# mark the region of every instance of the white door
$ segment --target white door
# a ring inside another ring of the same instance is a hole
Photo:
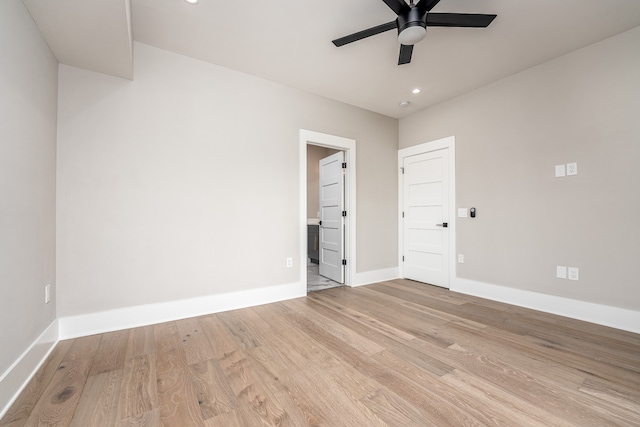
[[[338,152],[328,157],[320,160],[319,165],[320,176],[319,201],[320,217],[319,238],[320,242],[319,249],[319,274],[339,283],[344,283],[344,266],[342,262],[344,258],[344,223],[343,219],[344,201],[344,176],[343,172],[344,152]]]
[[[438,286],[449,288],[449,219],[449,193],[448,148],[403,158],[403,191],[403,253],[404,261],[403,265],[404,277]]]

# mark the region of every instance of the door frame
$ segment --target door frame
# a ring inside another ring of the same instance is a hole
[[[352,139],[307,130],[299,129],[299,197],[300,201],[299,212],[299,219],[300,241],[299,247],[300,271],[300,282],[307,288],[307,271],[306,267],[307,251],[307,145],[315,145],[344,151],[347,165],[347,172],[345,176],[345,191],[344,208],[347,212],[344,223],[345,227],[344,240],[345,246],[344,251],[347,261],[344,274],[344,286],[353,286],[356,269],[356,141]]]
[[[455,175],[455,136],[448,137],[436,140],[399,150],[398,155],[398,254],[399,276],[404,279],[404,264],[402,260],[404,249],[404,231],[402,214],[404,205],[404,186],[402,169],[405,158],[417,155],[444,149],[449,149],[449,163],[448,167],[449,171],[449,225],[449,290],[453,286],[456,275],[457,260],[456,257],[456,233],[457,225],[456,220]]]

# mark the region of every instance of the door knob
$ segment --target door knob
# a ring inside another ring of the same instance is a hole
[[[436,226],[446,228],[448,228],[448,223],[446,222],[444,222],[440,224],[436,224]]]

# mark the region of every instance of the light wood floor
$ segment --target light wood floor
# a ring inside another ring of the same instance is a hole
[[[612,329],[466,296],[410,281],[399,280],[357,288],[338,288],[317,292],[300,299],[151,326],[62,341],[1,422],[1,426],[65,425],[82,426],[284,426],[541,426],[640,426],[640,336]]]

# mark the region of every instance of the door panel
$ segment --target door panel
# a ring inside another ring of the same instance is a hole
[[[338,152],[328,157],[320,160],[319,164],[320,176],[320,253],[319,274],[339,283],[344,283],[344,266],[341,262],[344,258],[344,220],[342,214],[344,207],[344,174],[342,166],[344,159],[344,152]]]
[[[449,203],[448,162],[448,148],[404,158],[403,163],[404,170],[403,181],[403,210],[404,214],[403,223],[403,250],[404,260],[403,269],[405,278],[411,279],[443,287],[449,287],[449,229],[442,225],[448,222]]]

